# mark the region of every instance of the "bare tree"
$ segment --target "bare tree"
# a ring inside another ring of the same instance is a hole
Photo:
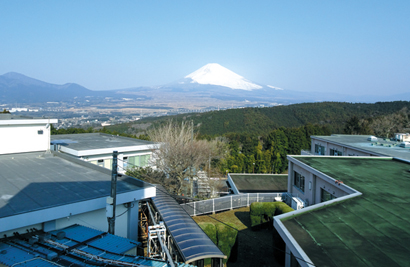
[[[193,123],[184,121],[181,124],[174,121],[168,121],[166,124],[148,131],[151,140],[159,143],[153,151],[152,164],[156,166],[158,170],[163,172],[169,180],[176,186],[169,188],[179,195],[182,193],[182,189],[190,183],[186,183],[187,178],[190,182],[195,174],[193,170],[197,170],[208,162],[210,155],[213,156],[220,151],[220,142],[216,141],[197,140],[193,130]]]
[[[410,126],[410,113],[407,108],[403,108],[398,112],[376,118],[372,122],[370,127],[372,127],[376,136],[385,137],[391,137],[394,133],[399,132],[408,131]]]

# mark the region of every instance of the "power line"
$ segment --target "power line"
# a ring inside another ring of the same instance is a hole
[[[245,234],[247,233],[242,232],[234,227],[222,221],[207,214],[203,214],[206,216],[236,231],[237,231],[238,235],[240,233],[248,237],[250,237],[256,239],[256,237],[251,235]],[[176,201],[178,200],[172,195],[166,191],[164,191],[159,188],[155,185],[151,184],[153,186],[159,191],[169,196],[175,200]],[[292,255],[289,251],[289,253],[281,249],[274,246],[270,243],[269,242],[269,246],[270,246],[275,250],[277,250],[281,252],[284,252],[285,254]],[[295,258],[313,266],[316,266],[312,263],[307,261],[302,258],[296,257],[298,256],[293,255]],[[127,162],[127,164],[131,165],[138,168],[143,168],[132,164]],[[121,166],[117,166],[125,171],[127,171],[127,169],[125,169]],[[199,212],[201,212],[205,213],[205,212],[201,210],[196,208]],[[118,159],[120,161],[125,162],[124,160]],[[146,183],[148,182],[143,181]],[[184,211],[186,212],[185,208]],[[188,213],[187,214],[190,216]]]

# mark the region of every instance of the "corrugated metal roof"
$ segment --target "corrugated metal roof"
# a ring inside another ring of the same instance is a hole
[[[29,267],[40,266],[68,266],[74,264],[93,267],[99,261],[77,253],[72,247],[77,250],[91,254],[109,260],[114,260],[137,264],[143,266],[161,267],[170,266],[164,261],[151,259],[139,256],[127,255],[126,252],[137,246],[138,242],[79,225],[74,225],[67,228],[50,232],[51,239],[46,238],[47,234],[41,231],[20,236],[0,240],[0,263],[9,266],[25,266]],[[47,255],[54,255],[53,261],[47,261]],[[176,265],[177,267],[192,266],[181,263]],[[58,239],[59,232],[65,232],[65,237],[62,236]],[[30,242],[34,237],[41,237],[35,242]],[[62,252],[66,249],[65,253],[56,254],[56,252]],[[52,240],[53,244],[51,244],[46,240]],[[63,248],[62,246],[68,246]]]
[[[157,185],[156,197],[152,198],[153,203],[160,214],[171,235],[175,241],[185,262],[193,262],[197,260],[211,258],[226,258],[226,257],[191,217],[170,195],[168,195],[163,187]]]
[[[67,238],[64,239],[64,244],[71,239],[78,242],[83,242],[92,238],[96,238],[86,244],[98,249],[115,253],[121,254],[125,253],[138,245],[138,242],[102,232],[101,231],[78,225],[76,225],[57,231],[50,232],[55,235],[59,232],[64,232]]]

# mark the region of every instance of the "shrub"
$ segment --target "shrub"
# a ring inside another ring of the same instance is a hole
[[[229,258],[230,260],[231,251],[232,253],[232,261],[236,261],[237,253],[238,252],[232,251],[232,247],[237,249],[237,238],[237,231],[234,228],[235,228],[233,225],[231,225],[233,228],[227,226],[223,224],[219,223],[215,225],[215,224],[207,222],[201,222],[197,224],[201,227],[201,228],[210,238],[218,247],[222,252],[223,254],[227,256],[227,260],[223,260],[225,264]],[[205,266],[211,263],[211,259],[206,259],[204,262]]]
[[[289,206],[285,203],[281,202],[275,202],[276,204],[276,209],[277,207],[275,214],[274,214],[275,216],[278,215],[293,211],[295,210]]]
[[[218,242],[217,237],[217,231],[216,227],[213,223],[205,222],[201,222],[197,224],[201,227],[201,228],[213,242],[213,243],[217,245]]]
[[[236,242],[237,236],[237,231],[234,229],[223,224],[218,224],[216,225],[218,241],[218,246],[223,253],[227,256],[227,259],[229,259],[231,252],[231,251],[234,246]],[[228,260],[224,260],[224,264],[226,261]]]
[[[251,224],[252,228],[253,228],[260,225],[271,221],[273,216],[274,216],[289,212],[294,210],[286,204],[282,202],[255,202],[251,204],[250,209],[250,214]]]

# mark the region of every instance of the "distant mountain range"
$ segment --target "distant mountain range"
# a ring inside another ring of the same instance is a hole
[[[244,104],[248,102],[267,104],[287,104],[309,102],[334,101],[359,102],[369,102],[403,100],[410,100],[410,93],[399,94],[383,96],[371,95],[353,96],[330,92],[326,93],[312,92],[301,92],[286,90],[270,85],[263,85],[248,80],[216,63],[212,63],[204,66],[181,79],[163,86],[149,87],[139,87],[106,91],[93,91],[74,83],[69,83],[62,85],[51,84],[13,72],[0,75],[0,103],[33,103],[65,101],[86,98],[102,98],[109,97],[119,99],[125,98],[154,100],[161,97],[161,101],[170,102],[180,98],[200,100],[204,99],[216,99],[224,101],[236,101]]]
[[[58,85],[45,82],[25,76],[25,75],[13,72],[10,72],[0,76],[0,104],[5,103],[37,103],[54,102],[78,100],[86,98],[106,98],[104,97],[120,98],[127,97],[127,95],[119,94],[114,91],[93,91],[74,83],[67,83],[62,85]],[[128,95],[130,96],[137,97],[134,95]]]

